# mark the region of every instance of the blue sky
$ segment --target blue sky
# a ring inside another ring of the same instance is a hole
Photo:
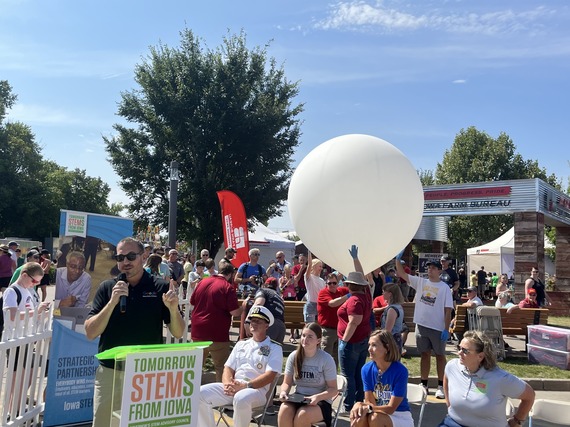
[[[563,1],[494,0],[462,1],[343,1],[338,3],[316,0],[264,1],[154,1],[0,0],[0,79],[8,79],[19,101],[7,118],[30,124],[45,157],[69,168],[85,168],[90,176],[99,176],[112,187],[111,202],[127,200],[117,185],[117,176],[107,161],[102,136],[112,135],[112,125],[122,120],[115,115],[121,91],[134,88],[133,68],[159,41],[172,47],[179,45],[179,32],[187,26],[211,48],[219,46],[224,35],[245,30],[250,48],[270,42],[268,53],[284,66],[288,79],[301,82],[297,101],[305,103],[301,141],[294,160],[298,162],[319,143],[346,133],[364,133],[383,138],[399,148],[418,169],[434,169],[460,129],[473,125],[495,137],[503,130],[513,139],[519,153],[527,159],[536,159],[550,173],[556,173],[567,184],[570,173],[567,125],[570,120],[570,3]],[[290,222],[287,215],[269,222],[272,229],[290,229]]]

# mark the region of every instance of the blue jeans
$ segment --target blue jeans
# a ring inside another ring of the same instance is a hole
[[[357,401],[363,401],[364,397],[363,383],[362,381],[361,370],[365,363],[368,353],[368,339],[355,343],[346,342],[339,339],[338,347],[339,361],[341,373],[347,380],[347,389],[344,404],[346,410],[349,411]]]
[[[442,422],[437,426],[440,427],[465,427],[456,422],[448,415],[446,415],[446,416]]]
[[[306,302],[303,308],[304,320],[307,323],[312,322],[316,322],[317,316],[317,303],[313,302]]]

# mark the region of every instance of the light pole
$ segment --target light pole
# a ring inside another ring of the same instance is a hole
[[[169,204],[168,233],[168,244],[170,248],[176,248],[176,234],[177,212],[177,196],[179,176],[179,168],[178,170],[179,163],[176,161],[172,161],[170,167],[170,181]]]

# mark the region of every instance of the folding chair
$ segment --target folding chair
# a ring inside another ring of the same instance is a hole
[[[423,416],[424,411],[427,398],[427,393],[425,388],[420,384],[415,384],[407,383],[407,395],[408,403],[415,403],[420,405],[419,419],[416,425],[417,427],[421,427]]]
[[[266,394],[266,401],[263,405],[253,409],[252,416],[252,420],[260,427],[263,423],[266,413],[268,407],[273,403],[273,399],[275,392],[276,387],[281,374],[277,374],[275,378],[270,385],[268,390]],[[231,427],[228,421],[224,416],[227,412],[233,410],[233,404],[225,405],[212,408],[219,412],[220,416],[216,424],[217,426],[222,420],[226,425],[227,427]]]
[[[345,377],[341,375],[337,375],[337,384],[338,392],[337,396],[333,399],[332,406],[332,418],[331,427],[336,427],[339,413],[342,412],[345,397],[345,393],[347,386],[347,381]],[[322,422],[313,423],[311,427],[325,427],[326,425],[323,420]]]
[[[546,399],[536,399],[529,414],[529,427],[532,427],[534,421],[545,421],[553,424],[557,426],[570,426],[570,402],[566,402]]]
[[[477,318],[477,330],[482,331],[492,340],[496,347],[498,359],[503,360],[506,356],[503,336],[501,315],[498,308],[486,306],[480,306],[476,308]]]

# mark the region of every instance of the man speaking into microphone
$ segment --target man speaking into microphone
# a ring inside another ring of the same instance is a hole
[[[142,256],[144,249],[142,243],[128,236],[118,243],[115,258],[120,274],[114,279],[107,280],[101,283],[94,298],[92,309],[85,323],[86,336],[91,340],[99,336],[99,352],[118,346],[131,345],[159,344],[163,343],[163,323],[167,325],[173,336],[180,338],[185,330],[183,320],[179,311],[179,303],[177,294],[166,281],[152,276],[144,270]],[[94,410],[93,427],[106,427],[110,425],[113,392],[114,360],[101,360],[95,379],[95,388],[93,406]]]

